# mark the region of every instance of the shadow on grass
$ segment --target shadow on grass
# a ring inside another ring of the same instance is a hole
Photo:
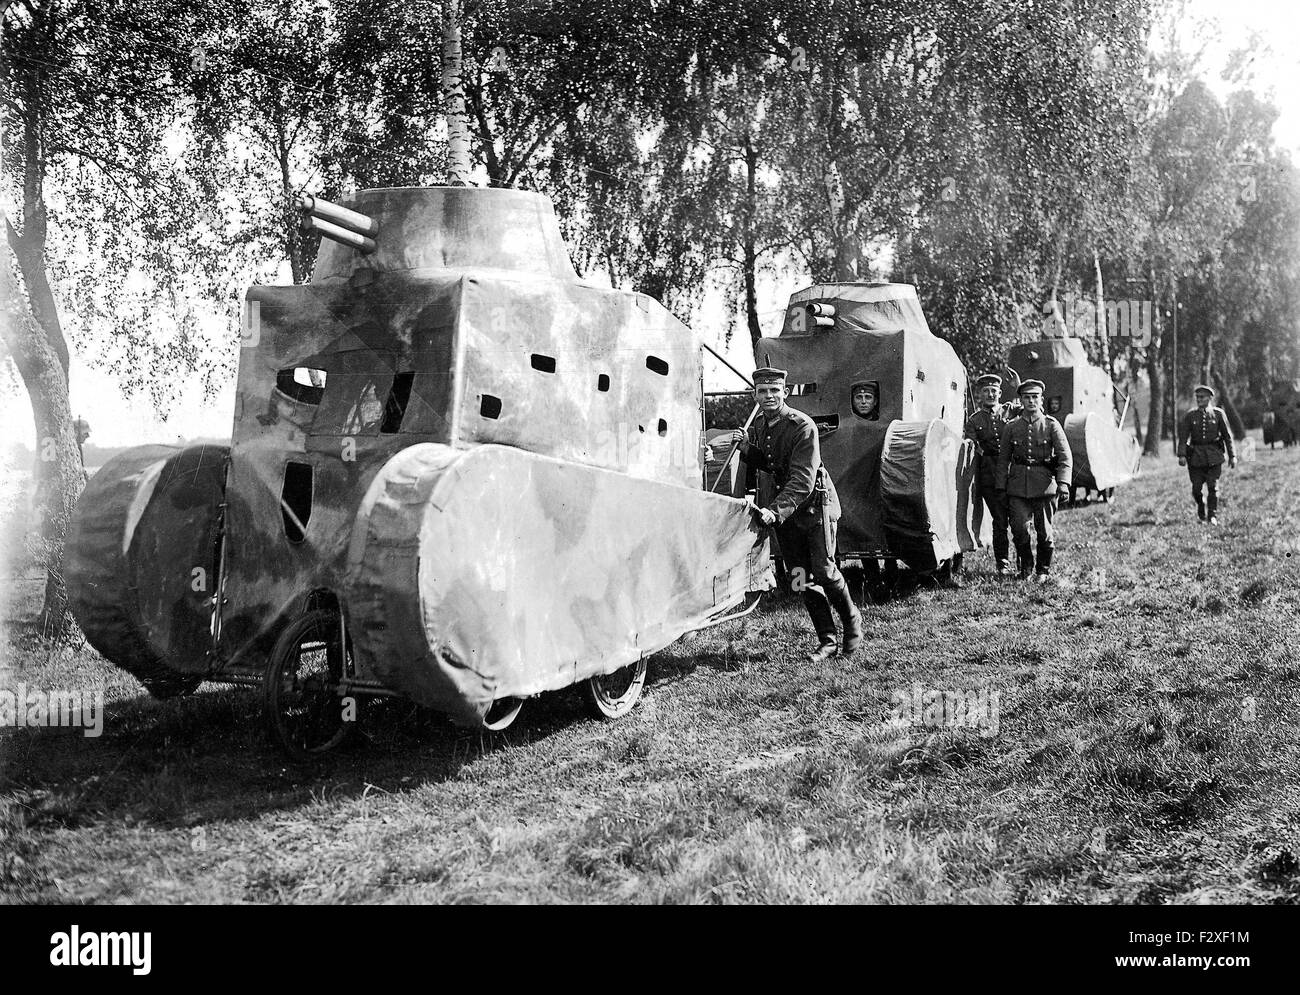
[[[371,699],[362,704],[357,735],[350,744],[311,764],[290,764],[264,728],[258,691],[207,684],[196,695],[162,702],[144,695],[105,703],[102,736],[86,737],[80,729],[20,728],[0,734],[0,789],[22,805],[28,826],[75,828],[104,820],[178,826],[217,820],[254,818],[263,813],[307,803],[322,792],[342,799],[376,789],[397,793],[451,780],[489,755],[547,737],[587,718],[575,691],[554,692],[526,702],[518,721],[500,733],[459,728],[440,715],[396,699]]]

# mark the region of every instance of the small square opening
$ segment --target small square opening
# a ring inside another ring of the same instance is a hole
[[[480,402],[480,415],[485,418],[490,419],[495,419],[499,418],[502,408],[502,402],[500,398],[489,394],[482,394]]]

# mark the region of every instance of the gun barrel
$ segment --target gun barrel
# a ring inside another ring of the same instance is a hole
[[[341,244],[354,248],[366,254],[374,253],[377,247],[374,239],[339,225],[312,215],[306,215],[302,220],[302,228],[306,231],[314,231],[319,233],[323,236]]]
[[[299,195],[298,208],[307,214],[349,230],[357,234],[372,238],[378,234],[379,228],[378,223],[371,217],[314,196],[305,193]]]

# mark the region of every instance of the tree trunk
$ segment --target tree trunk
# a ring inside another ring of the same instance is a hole
[[[35,506],[40,511],[37,526],[42,541],[46,581],[43,606],[37,621],[42,634],[54,637],[61,635],[68,625],[67,596],[62,574],[62,557],[72,510],[85,484],[69,405],[67,372],[45,328],[35,320],[12,275],[9,251],[0,253],[0,329],[31,400],[36,433]]]
[[[745,143],[746,187],[742,234],[743,272],[745,288],[745,303],[748,329],[752,344],[756,343],[762,334],[757,311],[756,278],[757,257],[755,228],[757,208],[756,173],[758,155],[747,133]]]
[[[1245,439],[1247,434],[1246,429],[1238,411],[1229,394],[1225,380],[1216,370],[1213,374],[1213,384],[1216,388],[1218,398],[1225,412],[1234,439],[1241,440]]]
[[[460,0],[443,0],[442,8],[443,20],[443,74],[442,81],[448,137],[448,184],[455,186],[469,186],[472,167],[470,153],[469,128],[462,77],[462,58],[460,20]]]
[[[1095,279],[1095,330],[1098,338],[1102,364],[1113,384],[1114,378],[1114,369],[1107,331],[1103,281],[1098,252],[1093,251]]]
[[[1162,361],[1159,336],[1153,335],[1151,342],[1147,346],[1147,364],[1150,392],[1147,428],[1143,451],[1144,455],[1159,456],[1162,431],[1165,396],[1163,388]]]
[[[289,151],[285,126],[282,115],[277,112],[275,116],[277,143],[276,153],[281,176],[285,235],[285,246],[286,256],[290,264],[292,281],[295,285],[305,283],[306,277],[302,249],[301,231],[289,171]]]

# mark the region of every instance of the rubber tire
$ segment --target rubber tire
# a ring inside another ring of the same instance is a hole
[[[307,717],[313,723],[323,710],[328,712],[332,706],[339,718],[337,728],[325,727],[326,736],[308,728],[303,736],[290,725],[287,709],[290,705],[285,696],[284,679],[288,668],[293,667],[295,682],[301,659],[301,645],[306,641],[322,641],[326,644],[327,662],[332,684],[343,677],[344,660],[338,644],[339,627],[337,613],[327,610],[315,610],[301,616],[292,622],[281,632],[270,655],[263,683],[263,714],[269,733],[291,760],[302,763],[318,759],[341,746],[354,735],[357,721],[342,721],[341,700],[330,685],[316,693],[319,700],[308,703],[307,707],[316,713]]]
[[[588,711],[592,717],[605,721],[614,721],[628,714],[639,699],[643,689],[648,667],[646,659],[642,658],[611,674],[590,678],[582,683],[584,700]],[[632,671],[630,684],[618,695],[611,695],[605,683],[626,674]]]

